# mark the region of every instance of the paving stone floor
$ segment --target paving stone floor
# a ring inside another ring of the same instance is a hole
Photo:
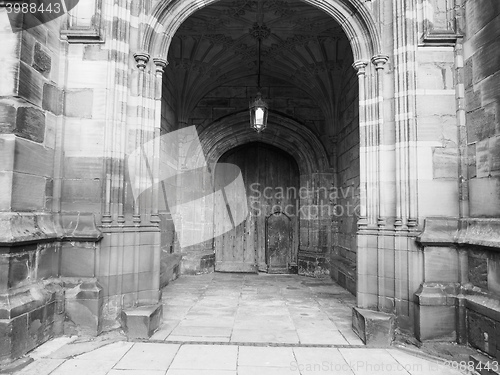
[[[185,343],[184,344],[116,341],[102,346],[94,350],[75,356],[73,351],[67,349],[75,344],[69,344],[50,354],[40,357],[16,374],[45,375],[204,375],[276,375],[286,374],[297,375],[322,374],[359,375],[384,374],[407,375],[455,375],[461,373],[442,364],[409,354],[399,349],[373,349],[354,347],[349,348],[254,346],[216,344],[212,345]]]
[[[184,276],[171,283],[163,290],[164,324],[151,340],[181,341],[197,341],[245,343],[259,343],[317,345],[363,345],[362,341],[354,334],[351,328],[352,308],[355,304],[355,297],[329,279],[316,279],[294,275],[247,274],[214,273],[200,276]]]
[[[437,361],[396,348],[366,348],[350,329],[351,309],[355,298],[330,280],[305,278],[298,276],[212,274],[197,276],[183,276],[164,289],[164,324],[148,342],[128,342],[118,333],[95,339],[62,337],[49,341],[30,354],[35,361],[15,374],[54,375],[276,375],[286,374],[304,375],[315,374],[367,375],[374,374],[431,375],[455,375],[461,373]]]

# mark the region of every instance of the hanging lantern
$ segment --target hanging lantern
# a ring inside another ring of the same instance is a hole
[[[267,125],[268,111],[268,107],[267,103],[263,100],[260,92],[258,92],[256,97],[254,101],[250,102],[250,107],[249,105],[250,113],[250,121],[251,127],[259,133],[265,129]]]
[[[258,41],[257,46],[257,88],[258,92],[256,98],[251,102],[249,107],[250,111],[250,126],[259,133],[265,129],[267,125],[268,113],[268,104],[262,98],[261,91],[261,41],[270,35],[270,29],[265,25],[256,22],[251,30],[249,30],[250,34]]]

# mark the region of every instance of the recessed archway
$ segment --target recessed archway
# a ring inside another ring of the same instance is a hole
[[[348,214],[347,220],[337,218],[340,225],[332,228],[331,210],[328,215],[315,215],[307,224],[307,234],[301,237],[304,273],[315,275],[331,270],[331,261],[342,264],[330,256],[329,249],[334,241],[344,242],[349,248],[337,248],[336,255],[351,264],[351,268],[334,270],[335,278],[343,281],[352,293],[356,292],[355,268],[358,231],[380,226],[380,194],[377,176],[380,160],[377,145],[382,112],[381,68],[388,59],[380,54],[380,38],[365,4],[357,0],[313,1],[302,1],[330,17],[332,22],[343,31],[350,57],[336,70],[339,77],[335,95],[323,96],[321,87],[331,87],[331,80],[321,78],[317,70],[305,69],[316,78],[292,83],[282,68],[273,71],[272,65],[264,77],[264,85],[295,85],[302,98],[315,102],[317,107],[312,106],[309,114],[319,113],[323,114],[310,122],[307,116],[300,118],[294,112],[291,116],[280,108],[276,114],[281,121],[276,127],[276,132],[269,132],[260,137],[263,142],[279,145],[297,158],[301,172],[301,186],[320,188],[324,195],[312,192],[310,204],[316,207],[354,205],[357,212]],[[239,75],[237,69],[224,75],[190,59],[202,50],[197,39],[183,61],[182,54],[188,50],[172,48],[177,33],[186,22],[198,12],[207,11],[220,2],[191,3],[181,0],[158,5],[149,21],[141,36],[143,52],[135,55],[139,67],[147,71],[149,56],[153,56],[158,78],[163,75],[163,100],[169,103],[168,107],[163,105],[162,116],[155,115],[156,125],[163,133],[194,124],[200,131],[203,148],[210,164],[215,163],[222,152],[255,137],[246,126],[245,101],[255,93],[248,84],[244,95],[236,93],[237,105],[227,105],[228,111],[219,111],[213,99],[218,97],[216,84],[224,88],[243,85],[253,74]],[[176,96],[176,87],[185,93],[189,88],[189,81],[184,78],[184,86],[174,82],[181,76],[171,70],[179,68],[205,74],[215,74],[217,80],[203,90],[193,89],[189,97]],[[199,254],[210,265],[211,250],[204,244]],[[311,132],[304,144],[302,136],[296,137],[293,127]],[[190,39],[189,30],[182,28],[181,40]],[[224,36],[217,34],[214,43],[225,43]],[[337,190],[333,199],[328,192],[331,187]],[[351,172],[344,168],[345,163],[353,165]],[[175,50],[179,57],[171,55]],[[315,53],[308,51],[313,59]],[[230,119],[238,121],[230,124]],[[303,48],[308,48],[306,41]],[[307,65],[305,60],[300,63]]]

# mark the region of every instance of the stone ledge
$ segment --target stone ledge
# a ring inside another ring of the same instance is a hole
[[[500,300],[491,296],[486,295],[482,294],[478,294],[474,295],[467,295],[465,298],[465,305],[467,309],[474,311],[477,313],[485,316],[496,321],[500,322]]]
[[[431,217],[425,219],[425,224],[423,232],[417,237],[417,241],[426,246],[472,245],[493,248],[500,248],[500,219],[478,218],[470,218],[462,219],[446,217]]]
[[[454,306],[456,303],[456,298],[460,291],[460,283],[450,283],[446,284],[436,283],[423,283],[420,287],[416,293],[414,294],[415,298],[415,302],[420,306]]]
[[[353,308],[352,323],[352,327],[354,331],[367,346],[387,347],[390,346],[394,339],[394,315],[371,310],[361,309],[356,307]]]
[[[0,214],[0,246],[8,246],[47,241],[62,240],[71,240],[98,241],[103,237],[100,231],[96,226],[94,214],[88,213],[67,213],[61,214],[39,213],[26,213],[4,212]]]
[[[32,311],[48,304],[56,301],[56,290],[50,290],[41,283],[37,284],[32,284],[26,287],[20,288],[10,293],[0,294],[0,319],[6,319],[8,320]]]
[[[122,326],[127,335],[128,338],[133,339],[149,339],[158,328],[159,328],[163,312],[163,304],[147,305],[130,309],[122,310],[121,316]]]
[[[500,328],[500,301],[496,295],[469,284],[461,285],[457,283],[442,284],[438,283],[424,283],[414,295],[417,310],[415,315],[416,323],[416,336],[419,341],[457,341],[457,335],[466,334],[460,330],[465,329],[470,332],[469,323],[463,320],[468,320],[472,314],[477,314],[490,322],[497,322]],[[460,310],[466,315],[461,318]]]

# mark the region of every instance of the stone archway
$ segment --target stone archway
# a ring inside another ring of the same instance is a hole
[[[333,1],[303,0],[307,3],[324,11],[338,22],[348,37],[355,60],[353,66],[358,71],[359,82],[360,162],[360,217],[358,223],[360,229],[384,226],[380,189],[378,176],[381,172],[379,142],[382,123],[382,72],[388,57],[381,54],[380,38],[370,13],[364,4],[358,0],[339,0]],[[139,51],[134,55],[139,69],[138,81],[152,79],[151,75],[142,76],[152,55],[156,72],[156,84],[143,84],[150,89],[150,94],[142,94],[148,97],[153,97],[157,100],[156,115],[150,118],[159,134],[161,117],[159,113],[161,105],[158,101],[160,97],[161,79],[163,70],[168,64],[166,57],[173,36],[181,24],[191,15],[202,8],[217,1],[199,2],[179,1],[159,4],[153,11],[149,19],[145,19],[141,30]]]
[[[383,124],[383,93],[384,67],[389,58],[382,53],[380,37],[367,5],[359,0],[314,1],[303,1],[324,11],[341,26],[348,38],[355,61],[352,65],[357,72],[359,97],[359,205],[360,209],[357,224],[357,248],[366,252],[365,243],[378,241],[378,230],[385,230],[388,216],[410,215],[404,218],[404,223],[411,224],[413,212],[398,209],[403,204],[412,207],[410,203],[416,193],[413,185],[403,194],[398,195],[397,210],[391,207],[393,199],[382,193],[381,181],[391,186],[395,185],[398,193],[407,187],[407,182],[398,185],[393,182],[396,178],[410,179],[406,170],[400,177],[388,176],[382,162],[392,155],[392,151],[387,152],[380,147]],[[136,80],[140,87],[138,94],[139,98],[153,98],[155,111],[147,113],[147,118],[142,120],[143,127],[151,129],[151,134],[161,134],[161,97],[162,77],[168,62],[166,56],[175,32],[186,19],[197,11],[216,2],[196,3],[181,1],[160,4],[154,9],[149,19],[145,18],[141,22],[138,51],[134,54],[138,68]],[[399,136],[402,143],[397,147],[406,155],[401,156],[405,168],[410,168],[414,156],[412,147],[406,147],[405,144],[411,144],[411,137]],[[360,299],[358,304],[372,308],[372,301]],[[367,257],[363,254],[362,261],[367,262]],[[159,156],[160,145],[156,148]],[[143,103],[151,103],[146,99]]]

